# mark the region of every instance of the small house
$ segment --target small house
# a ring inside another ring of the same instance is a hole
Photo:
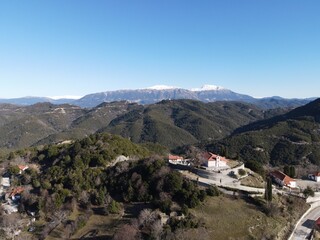
[[[291,188],[296,188],[297,186],[296,181],[292,178],[288,176],[282,172],[277,170],[270,172],[270,175],[276,183],[277,183],[281,186],[285,186]]]
[[[10,188],[11,184],[10,183],[10,177],[9,177],[5,175],[3,175],[3,177],[1,179],[1,186],[3,186],[3,188]]]
[[[184,160],[184,158],[180,156],[174,155],[169,154],[168,159],[170,163],[177,164],[182,164]]]
[[[320,172],[314,172],[316,173],[308,174],[308,178],[317,182],[320,182]]]
[[[18,187],[14,189],[13,189],[10,194],[9,196],[12,200],[16,200],[20,199],[21,194],[24,190],[24,188],[22,187]]]
[[[25,170],[29,168],[28,166],[24,165],[18,165],[19,170],[19,174],[22,174]]]

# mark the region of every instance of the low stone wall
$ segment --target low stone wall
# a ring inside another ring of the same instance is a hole
[[[230,169],[235,172],[236,172],[240,169],[244,169],[245,167],[244,163],[241,164],[233,168]]]

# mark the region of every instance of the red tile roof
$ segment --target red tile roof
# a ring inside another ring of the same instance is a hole
[[[214,154],[210,152],[205,152],[204,154],[204,158],[208,161],[216,161],[216,160],[219,155]],[[229,161],[225,158],[220,156],[220,161],[224,161],[226,162]]]
[[[315,221],[315,225],[318,225],[316,226],[320,228],[320,217]]]
[[[17,195],[15,194],[19,194],[23,192],[24,190],[24,188],[22,187],[18,187],[14,189],[13,189],[9,196],[11,197]]]
[[[169,154],[169,160],[183,160],[183,157],[175,155],[173,155]]]
[[[277,170],[274,171],[270,173],[273,177],[274,177],[284,182],[285,185],[289,185],[291,183],[289,182],[295,181],[295,180],[291,178],[282,172]]]
[[[25,165],[18,165],[18,168],[23,171],[29,167]]]

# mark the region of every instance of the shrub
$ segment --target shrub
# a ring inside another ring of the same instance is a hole
[[[246,175],[246,171],[244,169],[240,169],[239,168],[238,173],[240,176],[245,176]]]
[[[212,196],[219,196],[220,194],[220,192],[216,186],[209,186],[206,190],[207,195]]]
[[[306,198],[310,197],[308,196],[314,197],[315,194],[314,193],[313,189],[309,186],[308,185],[306,189],[304,189],[303,193]]]
[[[121,209],[121,204],[117,202],[114,200],[112,200],[110,204],[108,206],[108,212],[112,214],[116,214],[120,213]]]

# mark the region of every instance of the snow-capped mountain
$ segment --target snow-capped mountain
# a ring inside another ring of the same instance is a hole
[[[254,99],[250,96],[236,93],[230,90],[221,87],[210,85],[205,85],[201,88],[195,89],[190,90],[177,87],[161,85],[157,85],[149,88],[132,90],[124,90],[110,91],[92,94],[87,95],[80,99],[75,101],[74,104],[84,107],[93,107],[102,102],[108,102],[124,100],[135,102],[142,104],[150,104],[158,102],[162,100],[175,99],[190,99],[202,101],[206,102],[217,101],[221,100],[222,101],[238,101],[240,100],[245,101],[249,101]]]
[[[29,105],[41,102],[49,102],[55,104],[61,104],[66,103],[76,105],[81,107],[90,108],[94,107],[104,102],[109,102],[127,100],[125,101],[134,102],[142,104],[152,104],[163,100],[186,99],[191,99],[205,102],[224,101],[241,101],[255,104],[263,108],[290,107],[295,107],[303,105],[315,99],[316,98],[302,99],[287,99],[276,97],[258,99],[244,94],[237,93],[223,87],[212,85],[205,85],[200,88],[186,89],[178,87],[162,85],[157,85],[148,88],[131,90],[120,90],[103,92],[90,94],[78,99],[78,97],[73,97],[67,96],[67,98],[60,99],[60,97],[29,97],[10,99],[0,99],[0,103],[8,103],[18,105]]]
[[[200,88],[193,88],[189,90],[196,92],[203,91],[215,91],[224,90],[225,88],[219,86],[213,85],[204,85]]]
[[[175,89],[179,89],[179,87],[172,86],[162,85],[157,85],[150,87],[144,89],[157,90],[164,90]]]

